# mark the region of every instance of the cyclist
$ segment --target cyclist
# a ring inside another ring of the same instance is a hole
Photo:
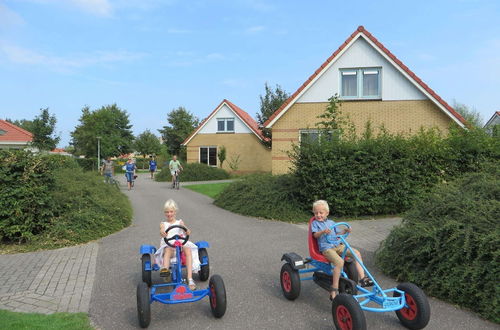
[[[175,180],[179,170],[183,170],[183,168],[181,164],[177,159],[177,157],[178,156],[174,155],[172,160],[169,163],[169,168],[171,173],[172,179],[172,188],[175,188]]]
[[[114,175],[114,165],[109,156],[108,156],[104,162],[103,163],[101,169],[101,174],[103,174],[105,179],[105,182],[108,183],[112,183],[112,178]]]

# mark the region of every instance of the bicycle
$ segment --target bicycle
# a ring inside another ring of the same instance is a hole
[[[179,190],[179,183],[180,179],[179,178],[180,174],[180,170],[176,170],[174,173],[174,182],[172,186],[172,189],[175,189]]]

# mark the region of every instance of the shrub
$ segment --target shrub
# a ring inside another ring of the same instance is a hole
[[[97,171],[97,158],[75,158],[76,161],[84,170],[89,171]]]
[[[96,172],[88,172],[79,167],[74,159],[68,157],[49,155],[36,155],[23,151],[0,151],[0,178],[3,186],[0,192],[0,242],[9,244],[14,243],[26,243],[27,248],[56,247],[80,243],[99,238],[123,228],[130,223],[132,213],[130,204],[127,198],[113,186],[104,184]]]
[[[402,281],[410,281],[416,283],[432,295],[478,312],[484,317],[495,322],[500,322],[500,287],[497,282],[500,275],[500,254],[498,248],[500,244],[500,179],[498,162],[482,173],[470,173],[455,181],[439,185],[434,191],[423,196],[405,216],[402,225],[393,230],[381,247],[376,256],[376,261],[383,271]]]
[[[300,208],[299,204],[294,197],[295,193],[298,189],[296,179],[291,175],[273,176],[269,174],[254,174],[242,178],[232,183],[218,195],[214,202],[214,204],[230,211],[244,215],[296,222],[303,221],[310,217],[310,213]]]
[[[422,131],[412,137],[406,137],[384,133],[372,138],[368,131],[359,139],[335,139],[328,141],[324,139],[310,143],[302,143],[301,147],[296,147],[291,154],[294,172],[300,184],[299,198],[304,208],[317,199],[327,199],[333,206],[333,213],[337,215],[356,215],[392,214],[403,212],[411,207],[415,198],[431,189],[438,183],[449,180],[458,175],[480,169],[483,162],[487,160],[498,160],[500,156],[500,140],[489,137],[481,130],[468,130],[459,129],[451,131],[448,137],[444,138],[435,130]]]
[[[34,236],[44,231],[48,225],[53,214],[54,201],[50,196],[50,192],[54,186],[54,180],[50,173],[49,162],[45,162],[42,158],[33,155],[29,152],[23,151],[10,151],[0,150],[0,176],[2,188],[0,190],[0,241],[17,242],[23,242],[31,240]]]
[[[218,180],[229,179],[229,173],[222,169],[208,166],[206,164],[194,163],[190,163],[183,165],[184,170],[182,171],[180,176],[181,180],[185,182],[190,181],[199,181]],[[156,181],[171,181],[171,175],[168,166],[165,166],[155,177]]]

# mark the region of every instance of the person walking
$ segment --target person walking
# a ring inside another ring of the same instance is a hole
[[[114,164],[109,155],[103,163],[101,169],[101,174],[104,175],[105,181],[106,183],[110,183],[113,181],[111,180],[114,175]]]

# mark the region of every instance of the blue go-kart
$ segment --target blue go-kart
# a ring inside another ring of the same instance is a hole
[[[152,271],[157,271],[161,268],[156,264],[151,262],[151,257],[156,251],[156,247],[149,245],[141,245],[140,250],[142,265],[142,282],[137,285],[137,306],[139,323],[142,328],[148,327],[151,320],[150,304],[156,301],[165,304],[170,304],[189,303],[201,300],[208,296],[212,313],[216,318],[220,318],[225,314],[227,301],[226,300],[226,292],[223,280],[220,275],[211,275],[208,287],[204,289],[191,290],[182,277],[182,268],[185,268],[185,260],[182,250],[182,246],[188,242],[189,236],[187,230],[184,226],[175,225],[167,228],[166,233],[175,228],[181,229],[185,235],[175,235],[169,238],[164,238],[166,244],[176,250],[175,261],[171,262],[171,281],[167,283],[155,284],[152,283]],[[209,261],[208,254],[206,250],[209,246],[208,242],[204,241],[199,241],[195,243],[198,247],[198,254],[201,265],[198,274],[200,281],[206,281],[209,277]]]
[[[430,319],[430,305],[424,292],[417,285],[410,283],[401,283],[395,288],[383,290],[354,252],[346,240],[348,233],[336,237],[346,246],[341,256],[344,260],[344,265],[339,282],[339,293],[332,302],[332,314],[334,323],[337,329],[348,330],[361,330],[366,329],[366,321],[363,311],[378,312],[394,311],[402,324],[409,329],[422,329],[427,325]],[[301,288],[301,281],[312,280],[322,288],[330,290],[332,282],[332,270],[334,266],[319,252],[317,241],[313,236],[311,229],[311,224],[315,217],[309,220],[308,242],[310,257],[304,259],[296,253],[285,253],[280,260],[285,261],[281,269],[280,278],[281,286],[284,296],[290,300],[294,300],[299,296]],[[346,256],[347,250],[351,251],[354,257],[360,264],[373,283],[371,290],[367,287],[361,287],[358,283],[358,274],[354,260]],[[333,232],[335,227],[342,226],[350,227],[347,223],[341,222],[334,225],[331,229]],[[299,275],[313,273],[308,277],[303,277]]]

